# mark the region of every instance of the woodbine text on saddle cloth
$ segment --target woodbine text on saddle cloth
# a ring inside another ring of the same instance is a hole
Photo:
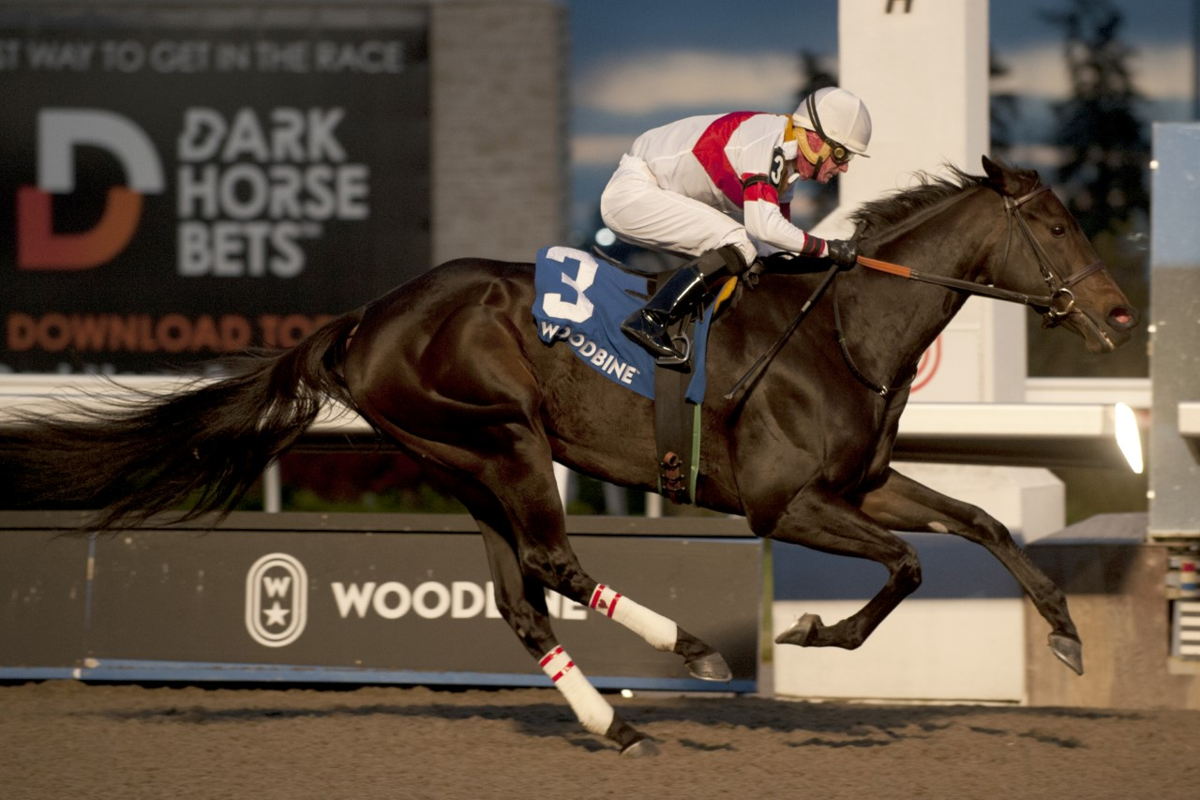
[[[642,305],[639,296],[647,295],[647,280],[600,261],[585,251],[552,245],[539,251],[536,262],[533,312],[540,339],[549,344],[563,342],[570,346],[578,357],[599,373],[647,398],[654,399],[654,356],[620,332],[620,322]],[[692,368],[694,372],[686,396],[688,401],[699,405],[703,400],[706,383],[705,368],[706,341],[712,313],[708,308],[697,326],[693,344]]]

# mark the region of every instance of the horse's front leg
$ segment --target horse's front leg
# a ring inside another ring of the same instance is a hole
[[[775,642],[809,646],[832,646],[853,649],[861,645],[891,611],[920,585],[921,575],[917,553],[913,547],[837,495],[821,490],[806,489],[792,499],[777,518],[756,523],[751,512],[751,521],[757,534],[776,540],[805,546],[828,553],[868,559],[878,562],[888,570],[888,580],[878,592],[858,613],[827,627],[817,615],[805,614],[790,628],[776,638]]]
[[[894,470],[890,470],[883,485],[865,496],[861,504],[862,511],[882,525],[895,530],[954,534],[981,545],[994,555],[1020,584],[1039,612],[1051,626],[1049,644],[1055,655],[1078,674],[1083,673],[1081,644],[1076,628],[1069,614],[1065,597],[1059,589],[1026,555],[1016,544],[1005,526],[977,507],[944,495]]]

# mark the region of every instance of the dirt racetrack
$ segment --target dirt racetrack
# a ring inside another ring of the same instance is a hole
[[[640,696],[611,698],[622,714],[658,742],[662,753],[654,759],[622,759],[610,744],[583,732],[553,689],[455,691],[388,687],[350,690],[150,688],[55,681],[0,687],[0,799],[15,800],[62,798],[323,798],[565,798],[946,798],[1179,800],[1196,798],[1200,757],[1200,711],[1127,711],[961,706],[893,706],[792,702],[754,697]]]

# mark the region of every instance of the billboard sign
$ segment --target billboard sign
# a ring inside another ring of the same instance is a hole
[[[69,512],[8,512],[0,523],[0,679],[73,676],[101,680],[274,680],[501,685],[549,685],[499,613],[483,543],[468,517],[342,515],[236,513],[217,530],[142,528],[117,535],[66,536],[54,526],[73,524]],[[572,535],[574,548],[591,573],[706,640],[727,658],[735,679],[729,684],[692,679],[677,655],[655,651],[632,632],[580,604],[550,591],[546,605],[561,642],[598,686],[720,691],[752,691],[756,680],[762,593],[762,549],[741,520],[699,520],[694,535],[651,534],[657,521],[633,520],[646,531],[628,532],[631,518],[596,518],[609,532]]]
[[[0,70],[4,83],[0,218],[11,235],[0,239],[0,323],[3,327],[0,370],[23,372],[110,371],[149,373],[251,347],[291,346],[323,319],[360,305],[429,267],[429,109],[427,25],[391,29],[267,30],[56,28],[0,31]]]

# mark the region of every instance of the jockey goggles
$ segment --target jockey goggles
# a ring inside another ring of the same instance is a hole
[[[813,124],[816,132],[825,141],[825,147],[817,154],[818,158],[823,157],[830,157],[836,165],[842,166],[850,162],[855,154],[844,145],[830,138],[825,132],[820,122],[814,99],[816,92],[808,94],[806,105],[809,117]]]

